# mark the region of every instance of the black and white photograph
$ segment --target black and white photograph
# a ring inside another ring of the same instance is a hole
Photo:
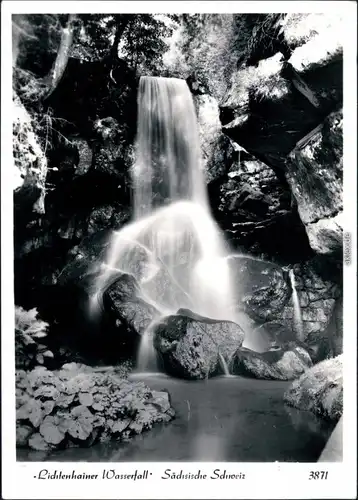
[[[13,365],[15,397],[12,424],[16,430],[16,463],[39,465],[30,476],[36,479],[86,479],[85,465],[97,463],[100,479],[125,479],[122,466],[136,463],[135,475],[144,491],[152,463],[162,463],[161,480],[200,479],[206,463],[215,464],[207,474],[212,482],[231,480],[227,487],[238,488],[245,479],[244,464],[312,464],[310,482],[329,480],[326,463],[343,464],[343,430],[348,420],[355,443],[355,371],[347,390],[345,370],[356,363],[356,276],[353,247],[357,228],[347,220],[347,206],[355,208],[356,141],[350,142],[353,162],[347,162],[344,76],[347,20],[346,9],[320,9],[294,11],[294,2],[280,2],[282,10],[240,11],[240,2],[231,2],[231,12],[207,12],[195,1],[185,14],[186,5],[175,12],[162,1],[157,11],[121,9],[121,2],[105,2],[86,12],[85,3],[65,2],[46,13],[50,2],[36,2],[38,9],[11,13],[11,48],[2,46],[7,58],[12,57],[11,90],[2,124],[11,134],[11,158],[1,163],[12,205],[1,217],[7,219],[12,257],[5,262],[11,279],[2,284],[2,315],[8,314],[6,363]],[[353,193],[346,206],[346,174]],[[93,498],[88,480],[85,495],[77,498]],[[352,321],[346,323],[347,299]]]

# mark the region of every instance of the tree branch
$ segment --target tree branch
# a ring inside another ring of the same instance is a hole
[[[44,82],[46,84],[44,93],[41,97],[46,98],[54,91],[63,75],[67,65],[69,55],[69,51],[71,47],[73,39],[74,25],[76,18],[76,14],[70,14],[68,18],[67,24],[65,28],[63,28],[62,32],[60,45],[55,62],[54,63],[49,74],[45,77]]]

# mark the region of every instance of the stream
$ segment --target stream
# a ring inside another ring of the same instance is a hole
[[[54,452],[45,458],[46,461],[101,462],[147,462],[186,461],[267,462],[316,462],[320,455],[333,429],[334,425],[308,412],[296,410],[285,405],[283,401],[283,394],[290,382],[259,380],[240,377],[219,377],[203,381],[185,381],[168,377],[162,374],[133,374],[130,379],[144,382],[154,390],[168,390],[176,413],[175,419],[167,424],[158,424],[153,429],[133,438],[128,442],[116,442],[95,445],[88,448],[73,448]],[[18,450],[18,460],[34,460],[28,450]]]

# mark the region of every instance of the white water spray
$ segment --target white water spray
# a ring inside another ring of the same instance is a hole
[[[219,360],[220,364],[225,376],[229,376],[230,374],[230,372],[227,363],[224,358],[222,354],[219,351]]]
[[[134,221],[113,234],[105,268],[96,285],[97,293],[101,293],[115,272],[131,273],[137,280],[142,298],[156,307],[159,316],[177,313],[180,308],[189,309],[196,313],[210,318],[235,321],[234,305],[235,301],[227,257],[218,227],[211,216],[207,196],[205,178],[201,166],[199,135],[194,105],[188,86],[184,80],[170,78],[141,77],[138,95],[138,125],[136,147],[136,161],[132,170],[134,190]],[[142,337],[138,359],[138,369],[144,372],[153,368],[155,354],[152,341],[152,328],[149,327]]]
[[[303,324],[300,304],[295,282],[295,277],[293,269],[290,269],[289,274],[292,290],[293,311],[294,313],[294,324],[297,336],[299,340],[303,340],[304,335],[303,328]]]

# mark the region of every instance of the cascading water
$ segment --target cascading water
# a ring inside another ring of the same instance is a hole
[[[293,269],[290,269],[289,274],[292,290],[293,311],[294,313],[294,324],[297,336],[299,340],[303,340],[303,326],[301,310],[300,304],[295,282],[295,277]]]
[[[136,146],[136,160],[132,170],[134,190],[134,220],[113,235],[104,270],[96,284],[97,296],[105,288],[113,273],[123,272],[133,274],[139,284],[141,297],[157,309],[158,315],[154,322],[161,316],[176,313],[179,308],[186,308],[206,317],[235,321],[233,289],[225,250],[218,227],[211,216],[207,197],[205,180],[201,165],[199,136],[194,104],[186,81],[174,78],[140,77],[138,97],[138,122]],[[155,353],[152,342],[152,324],[142,336],[137,363],[141,371],[153,370]],[[92,300],[94,305],[98,302],[96,295]]]

